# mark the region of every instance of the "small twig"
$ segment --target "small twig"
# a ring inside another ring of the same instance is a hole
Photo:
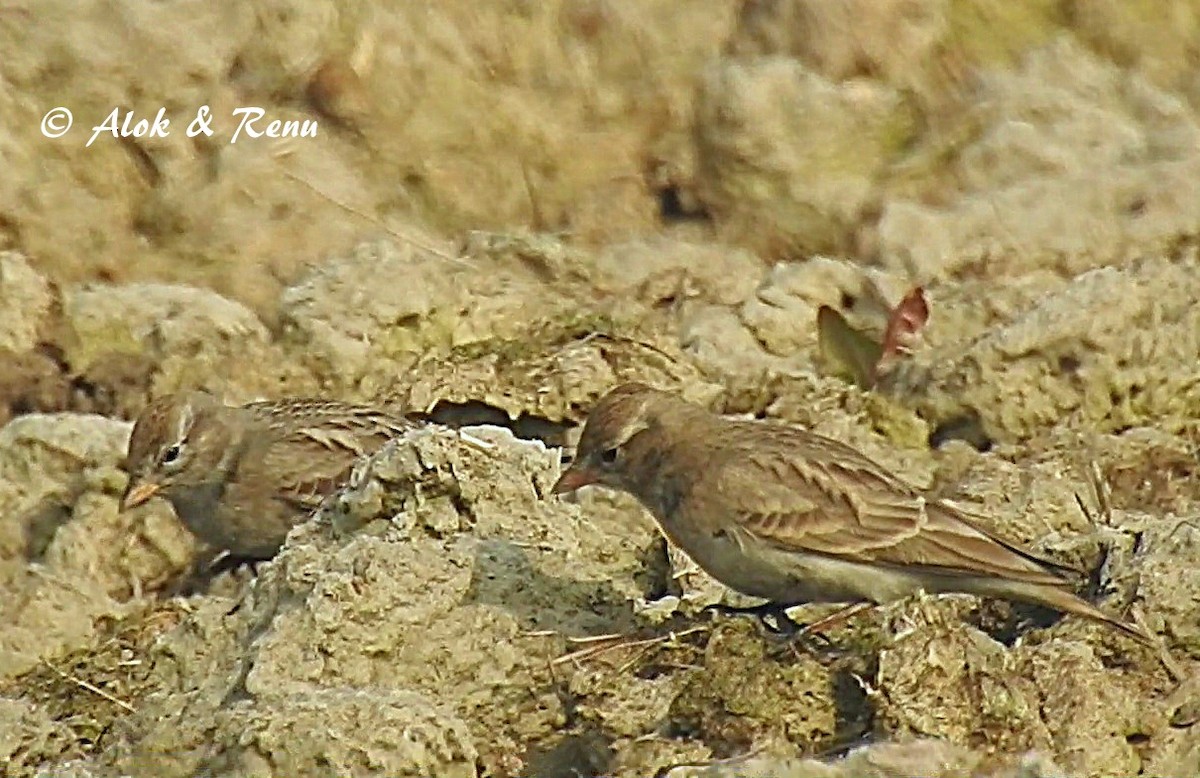
[[[1096,520],[1078,492],[1074,492],[1073,494],[1076,503],[1089,524],[1096,524]]]
[[[623,343],[637,346],[656,353],[676,365],[681,364],[679,359],[654,345],[631,337],[602,332],[592,332],[569,345],[583,345],[594,340],[606,340],[616,343]]]
[[[1153,640],[1152,651],[1172,681],[1178,682],[1186,677],[1182,670],[1174,660],[1165,644],[1160,640]],[[1130,608],[1130,615],[1133,623],[1148,635],[1154,635],[1148,627],[1141,609],[1135,605]]]
[[[705,667],[699,664],[682,662],[662,662],[659,666],[682,671],[704,671]]]
[[[624,633],[609,633],[608,634],[591,636],[569,636],[565,638],[569,643],[580,644],[591,644],[604,641],[609,641],[618,640],[627,637]]]
[[[339,200],[327,194],[303,178],[289,171],[282,171],[285,176],[305,186],[322,198],[344,210],[375,225],[393,237],[444,259],[467,265],[471,264],[464,260],[398,231],[390,227],[377,218],[365,212]]]
[[[611,641],[606,644],[591,645],[553,660],[551,665],[557,665],[572,661],[580,661],[593,658],[609,651],[620,648],[633,648],[648,647],[659,643],[672,642],[686,636],[707,630],[708,626],[700,626],[690,628],[681,632],[671,632],[667,634],[643,639],[630,639],[626,636],[618,635],[609,635],[592,638],[586,638],[568,639],[580,643],[585,642],[598,643],[602,641]]]
[[[1167,535],[1167,540],[1172,540],[1175,538],[1176,534],[1182,527],[1186,527],[1194,531],[1200,531],[1200,523],[1196,522],[1196,521],[1184,518],[1178,521]]]
[[[543,229],[546,223],[536,196],[532,182],[528,165],[522,163],[521,171],[526,194],[531,210],[531,218],[530,223],[537,229]]]
[[[672,763],[660,769],[658,774],[663,775],[680,768],[707,768],[715,766],[731,766],[745,763],[765,753],[767,747],[764,743],[751,748],[742,754],[724,758],[705,761]]]
[[[43,659],[43,664],[64,679],[72,682],[84,689],[93,693],[117,705],[131,713],[137,712],[133,706],[109,693],[89,682],[67,673],[54,666],[47,661]]]
[[[617,675],[623,675],[636,665],[650,650],[651,646],[642,646],[629,660],[620,666],[617,670]]]
[[[511,545],[517,548],[524,549],[529,549],[544,552],[553,551],[555,546],[548,542],[534,542],[510,540]]]
[[[1110,498],[1111,494],[1111,486],[1096,461],[1092,460],[1089,464],[1089,479],[1095,494],[1100,515],[1108,527],[1113,525],[1112,507]]]
[[[582,649],[559,657],[551,661],[551,665],[555,666],[572,662],[577,663],[591,659],[607,651],[620,646],[619,642],[605,646],[594,646]]]
[[[488,442],[463,431],[461,429],[457,431],[458,435],[461,440],[476,446],[481,449],[488,450],[495,448],[495,444]]]

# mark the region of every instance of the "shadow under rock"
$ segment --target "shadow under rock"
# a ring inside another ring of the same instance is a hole
[[[848,667],[842,667],[833,674],[833,691],[837,714],[837,727],[834,739],[819,756],[823,759],[830,759],[844,756],[855,749],[873,742],[874,738],[875,711],[874,706],[859,675]],[[868,677],[877,678],[877,662],[871,661]]]
[[[236,596],[247,585],[258,576],[259,566],[269,560],[238,556],[204,547],[197,551],[187,571],[177,577],[162,591],[160,596],[168,599],[176,596],[189,597],[201,595],[216,596]]]
[[[427,413],[409,413],[408,417],[415,420],[432,422],[456,429],[472,426],[487,425],[503,427],[509,429],[515,437],[526,440],[538,440],[550,447],[563,447],[568,441],[570,431],[577,425],[567,422],[556,422],[543,417],[524,413],[513,419],[503,410],[480,401],[470,401],[462,403],[440,401]]]
[[[978,412],[973,409],[969,409],[961,414],[938,422],[936,426],[930,433],[928,439],[928,444],[931,449],[938,449],[950,441],[955,440],[962,440],[980,452],[987,452],[993,447],[994,441],[988,433]]]
[[[587,728],[580,732],[566,734],[551,745],[532,750],[525,755],[526,770],[524,774],[530,778],[599,778],[611,774],[609,770],[613,759],[611,747],[612,738],[595,729]]]
[[[493,605],[505,609],[516,617],[525,630],[553,630],[567,636],[576,637],[632,632],[637,625],[631,601],[615,589],[610,582],[575,580],[545,575],[532,565],[527,549],[509,540],[492,538],[480,541],[476,550],[472,578],[463,603]]]

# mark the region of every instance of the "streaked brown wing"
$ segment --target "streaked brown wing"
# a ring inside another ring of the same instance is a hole
[[[289,399],[285,400],[254,402],[243,407],[271,427],[277,429],[292,427],[323,427],[328,425],[353,430],[367,437],[379,435],[386,440],[414,429],[417,424],[397,414],[375,407],[318,399]]]
[[[307,509],[317,508],[322,499],[344,484],[357,460],[378,450],[389,440],[414,429],[416,425],[407,420],[373,408],[320,400],[288,400],[276,402],[255,403],[245,406],[267,425],[270,442],[262,460],[264,471],[277,474],[281,495]]]
[[[972,525],[960,513],[942,502],[927,503],[921,493],[845,444],[796,429],[756,424],[755,441],[736,446],[741,455],[728,457],[720,466],[713,483],[737,516],[739,525],[752,536],[782,548],[869,563],[957,575],[987,575],[1032,583],[1063,584],[1063,579],[1053,571],[1054,566]],[[752,433],[738,428],[735,441]]]

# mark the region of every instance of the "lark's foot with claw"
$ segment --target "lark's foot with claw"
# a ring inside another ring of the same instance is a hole
[[[823,632],[841,624],[858,614],[873,607],[873,603],[856,603],[840,609],[827,616],[808,624],[799,624],[785,612],[791,605],[769,602],[757,606],[737,607],[720,604],[708,606],[703,610],[723,615],[748,615],[756,617],[767,633],[774,638],[781,639],[794,654],[797,643],[801,645],[806,651],[820,658],[826,655],[832,644]],[[811,644],[814,638],[819,638],[821,646]]]

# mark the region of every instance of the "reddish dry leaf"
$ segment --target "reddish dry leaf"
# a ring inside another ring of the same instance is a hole
[[[928,320],[929,310],[922,288],[918,286],[908,293],[892,311],[889,317],[883,340],[881,357],[878,367],[882,367],[887,362],[899,355],[909,353],[920,332]]]

